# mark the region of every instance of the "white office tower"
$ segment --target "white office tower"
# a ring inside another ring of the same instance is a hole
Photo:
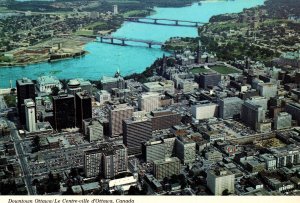
[[[222,195],[225,193],[233,194],[235,190],[234,187],[234,183],[235,175],[233,174],[229,171],[228,170],[219,168],[220,169],[210,170],[207,173],[207,183],[208,187],[213,194],[216,195]]]
[[[118,14],[118,5],[113,5],[113,14],[116,15]]]
[[[36,119],[35,104],[33,100],[31,99],[25,99],[24,101],[25,107],[26,123],[26,129],[30,132],[36,131]]]
[[[146,92],[148,93],[143,93],[138,99],[138,106],[139,110],[143,111],[150,112],[154,110],[155,110],[161,106],[160,98],[160,94],[156,92]]]

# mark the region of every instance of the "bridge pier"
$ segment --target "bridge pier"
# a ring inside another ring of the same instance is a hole
[[[125,46],[125,40],[122,40],[122,46]]]
[[[157,24],[157,19],[154,19],[154,24]]]
[[[148,43],[148,47],[151,48],[152,48],[152,43]]]
[[[103,37],[101,35],[100,40],[101,44],[103,41]]]
[[[114,39],[112,37],[111,39],[111,44],[113,44],[114,43]]]
[[[195,26],[198,27],[198,22],[197,23],[196,21]]]
[[[176,26],[178,26],[178,20],[176,20],[175,23]]]

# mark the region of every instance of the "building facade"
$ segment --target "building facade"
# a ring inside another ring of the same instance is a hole
[[[20,120],[21,124],[25,125],[26,124],[25,111],[25,107],[24,100],[27,99],[33,99],[31,100],[35,101],[35,86],[31,79],[26,78],[22,78],[22,79],[16,81],[17,95],[17,104]]]
[[[225,169],[217,169],[213,170],[209,170],[207,173],[207,185],[211,192],[215,195],[219,196],[223,194],[226,190],[230,195],[230,193],[233,194],[235,190],[234,183],[235,175],[233,174],[229,171]]]
[[[181,166],[180,161],[177,157],[173,157],[167,159],[154,161],[153,170],[153,174],[156,179],[161,180],[166,177],[171,177],[172,175],[176,175],[180,174]]]
[[[154,131],[156,130],[167,129],[175,125],[179,125],[181,122],[181,115],[175,112],[168,110],[163,110],[161,111],[153,111],[151,112],[152,128],[153,126],[152,130]]]
[[[274,129],[277,130],[283,129],[285,128],[289,128],[291,127],[292,119],[292,115],[288,113],[284,112],[280,112],[276,117],[275,115],[274,124]]]
[[[109,127],[110,135],[111,137],[115,137],[120,136],[123,132],[123,120],[126,119],[131,118],[133,115],[134,109],[133,107],[128,105],[129,104],[122,104],[118,105],[112,106],[111,107],[109,110]]]
[[[241,109],[243,102],[240,98],[236,97],[227,97],[229,98],[224,98],[219,100],[219,117],[223,119],[228,119],[236,117],[240,117],[239,116],[241,112]]]
[[[253,103],[250,101],[245,101],[243,105],[242,104],[241,116],[241,120],[248,126],[255,130],[258,130],[259,128],[259,124],[263,122],[265,119],[265,111],[262,106],[257,105]]]
[[[199,74],[196,78],[197,83],[198,82],[200,88],[205,88],[203,89],[210,87],[217,86],[221,80],[221,75],[217,73],[201,73],[203,74]]]
[[[40,92],[50,93],[52,92],[52,88],[56,87],[60,90],[62,88],[62,84],[60,82],[55,76],[42,76],[37,78],[37,87]]]
[[[215,117],[219,116],[218,115],[218,105],[213,103],[207,103],[203,104],[193,105],[191,108],[191,112],[194,118],[198,120],[207,119]]]
[[[87,91],[83,91],[85,92],[80,92],[76,93],[75,97],[76,109],[76,126],[80,128],[82,128],[82,123],[84,119],[92,118],[92,101],[90,96]]]
[[[161,140],[156,140],[154,141],[150,141],[143,143],[142,147],[142,151],[143,157],[146,162],[151,162],[159,160],[164,160],[165,158],[165,143]]]
[[[182,136],[178,136],[176,139],[175,148],[176,146],[176,155],[181,161],[181,163],[185,164],[189,164],[194,162],[196,158],[196,143],[192,140],[186,137]]]
[[[73,95],[64,94],[62,94],[57,96],[53,96],[53,106],[54,126],[55,130],[59,130],[67,128],[74,128],[76,123],[75,101],[75,100]]]
[[[147,112],[151,112],[151,111],[155,110],[161,106],[160,98],[160,94],[156,92],[146,92],[148,93],[143,93],[143,94],[139,96],[138,101],[138,106],[139,110]]]
[[[24,101],[25,107],[26,123],[26,128],[29,132],[33,132],[36,131],[36,117],[35,104],[33,100],[31,99],[25,99]]]
[[[152,121],[148,117],[142,116],[140,117],[133,117],[128,119],[124,119],[123,122],[123,143],[128,149],[128,154],[130,155],[137,154],[141,154],[142,152],[142,143],[148,141],[152,136]]]

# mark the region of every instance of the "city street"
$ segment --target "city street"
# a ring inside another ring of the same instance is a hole
[[[22,145],[21,146],[22,141],[17,129],[16,128],[15,124],[9,121],[8,123],[11,129],[11,136],[14,142],[17,155],[19,158],[21,167],[23,172],[24,178],[25,183],[28,191],[29,195],[35,195],[36,193],[32,185],[32,178],[28,168],[26,157]]]

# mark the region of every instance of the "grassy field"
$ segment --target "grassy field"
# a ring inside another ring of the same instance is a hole
[[[91,24],[90,24],[84,27],[86,29],[92,29],[97,26],[103,26],[107,24],[104,22],[96,22]]]
[[[221,74],[226,74],[239,73],[239,71],[235,70],[235,69],[224,66],[213,66],[209,68]]]
[[[125,17],[133,17],[142,16],[146,16],[148,13],[148,11],[144,10],[134,10],[126,12],[122,15]]]
[[[78,35],[92,36],[93,35],[93,31],[91,30],[78,30],[78,32],[77,30],[75,34]]]
[[[16,107],[16,95],[6,95],[5,94],[4,99],[8,107]]]
[[[193,74],[202,73],[212,72],[208,69],[206,69],[202,67],[193,67],[195,68],[191,69],[191,71]]]

